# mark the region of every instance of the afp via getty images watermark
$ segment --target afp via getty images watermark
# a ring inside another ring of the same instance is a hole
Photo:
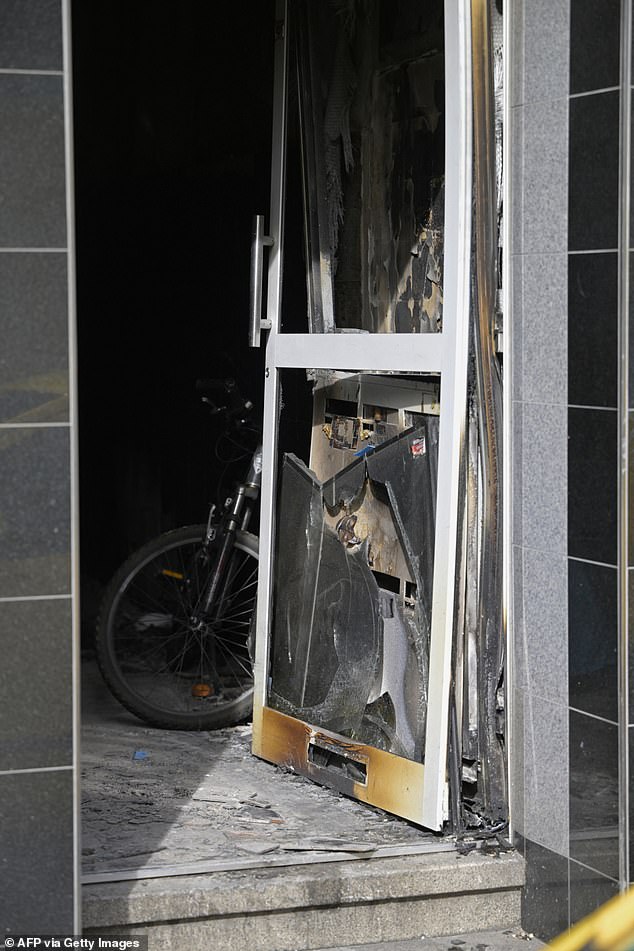
[[[76,951],[148,951],[148,936],[122,936],[109,934],[96,936],[56,935],[21,935],[5,936],[0,948],[4,948],[10,951],[48,951],[67,949],[76,949]]]

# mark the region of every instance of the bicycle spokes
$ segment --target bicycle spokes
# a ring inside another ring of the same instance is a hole
[[[200,544],[191,543],[161,553],[151,560],[132,578],[121,594],[114,637],[117,660],[121,673],[136,693],[146,701],[184,713],[192,712],[230,702],[251,688],[252,671],[248,648],[249,627],[257,590],[257,562],[252,554],[237,549],[232,552],[223,583],[219,586],[217,598],[207,614],[198,613],[209,572],[209,558]]]

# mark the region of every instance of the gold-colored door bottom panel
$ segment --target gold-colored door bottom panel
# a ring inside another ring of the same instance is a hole
[[[315,781],[416,823],[422,824],[422,795],[425,769],[424,765],[366,745],[352,741],[323,729],[311,726],[270,708],[264,707],[254,712],[253,733],[253,753],[261,758],[294,771]]]

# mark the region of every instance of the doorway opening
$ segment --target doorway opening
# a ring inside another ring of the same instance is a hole
[[[213,456],[213,428],[199,406],[193,386],[196,377],[231,376],[262,406],[265,357],[247,346],[249,239],[252,210],[268,205],[273,101],[273,39],[279,26],[272,3],[209,11],[192,2],[181,6],[176,22],[167,4],[143,4],[114,10],[74,4],[80,418],[82,604],[85,660],[91,663],[90,633],[106,581],[128,553],[162,530],[195,522],[236,472]],[[369,653],[364,642],[350,666],[358,671],[360,658],[376,660],[359,719],[364,735],[382,750],[390,743],[402,758],[420,759],[424,729],[421,695],[425,674],[409,621],[424,614],[427,588],[424,571],[408,549],[411,533],[381,467],[388,453],[406,451],[408,465],[429,465],[437,426],[438,381],[434,376],[340,372],[338,378],[302,379],[288,369],[281,432],[295,452],[304,444],[305,464],[284,464],[305,480],[309,462],[322,488],[344,465],[331,466],[335,456],[348,459],[358,484],[343,508],[339,496],[321,512],[347,563],[355,562],[380,604],[382,633]],[[106,766],[108,797],[86,784],[96,840],[85,837],[86,867],[92,881],[122,872],[133,877],[187,862],[195,853],[206,862],[274,862],[253,827],[273,833],[284,824],[277,799],[260,791],[263,773],[305,792],[304,779],[281,775],[255,760],[253,779],[227,793],[227,780],[208,776],[223,750],[236,770],[248,751],[249,727],[200,737],[155,736],[110,705],[118,731],[84,747],[84,762],[96,775]],[[435,184],[424,211],[425,229],[414,227],[413,243],[405,249],[405,230],[397,252],[409,254],[410,272],[402,281],[369,277],[361,307],[355,310],[346,280],[337,285],[332,299],[343,316],[340,331],[426,333],[437,329],[442,302],[438,288],[441,177],[435,165],[428,176]],[[319,295],[320,333],[330,320],[323,287],[306,268],[303,240],[287,243],[284,281],[289,331],[305,330],[307,300]],[[377,848],[445,848],[444,841],[404,821],[390,820],[388,839],[378,836],[385,814],[334,797],[345,818],[348,846],[353,815],[376,825]],[[311,763],[318,770],[364,785],[368,764],[333,748],[323,736],[309,743]],[[129,838],[104,868],[95,859],[123,814],[107,811],[123,788],[150,854]],[[478,796],[477,691],[462,685],[471,702],[458,730],[472,752],[458,763],[463,793]],[[402,70],[429,78],[418,51],[404,51],[376,87],[379,101],[391,96],[398,112]],[[177,815],[202,830],[174,851],[165,844],[167,827],[177,827]],[[161,762],[169,774],[168,818],[152,795],[152,772]],[[97,705],[110,702],[89,672],[85,684],[97,699],[88,735],[99,734]],[[287,203],[287,235],[304,231],[302,203]],[[379,262],[388,238],[365,227],[364,261],[371,245]],[[351,278],[354,262],[341,241],[339,276]],[[473,455],[465,471],[477,481],[477,418],[473,416]],[[363,521],[382,527],[386,542],[372,547]],[[418,264],[425,259],[422,299],[415,296]],[[332,794],[318,790],[310,822]],[[431,102],[437,106],[440,79],[431,70]],[[386,212],[391,195],[374,182]],[[389,327],[381,327],[381,300],[396,303],[384,309]],[[116,70],[109,67],[113,48],[121,52]],[[319,241],[329,222],[313,222]],[[227,812],[232,810],[238,825],[227,830]],[[323,851],[314,835],[308,853]],[[499,696],[490,670],[489,695]],[[296,172],[288,161],[289,189]],[[403,650],[387,649],[390,636]],[[475,637],[463,649],[477,652]],[[474,808],[474,829],[483,816]],[[236,56],[245,66],[236,74]]]

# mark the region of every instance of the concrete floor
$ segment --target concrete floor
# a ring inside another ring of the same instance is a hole
[[[272,864],[302,864],[308,859],[331,860],[367,857],[368,853],[401,854],[410,850],[444,850],[452,846],[438,836],[253,757],[250,752],[251,729],[248,725],[211,732],[162,731],[150,728],[125,711],[108,692],[93,661],[86,659],[83,664],[82,755],[83,873],[90,879],[123,870],[156,874],[165,866],[176,869],[198,863],[212,863],[219,868],[262,867]]]

